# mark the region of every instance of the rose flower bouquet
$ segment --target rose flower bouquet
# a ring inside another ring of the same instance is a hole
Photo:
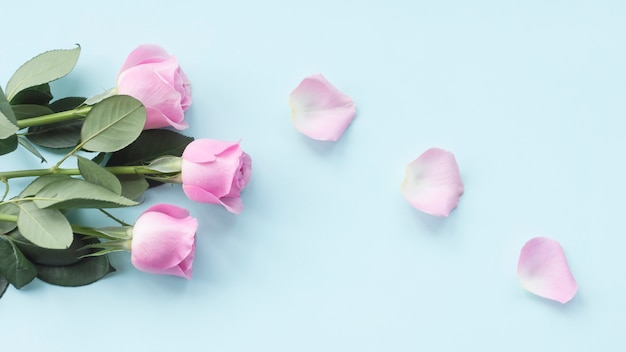
[[[117,251],[130,251],[132,264],[138,269],[150,273],[191,277],[198,221],[185,209],[173,204],[153,204],[131,224],[110,214],[106,209],[136,206],[141,195],[151,187],[166,183],[182,184],[182,191],[193,201],[222,205],[233,214],[243,210],[240,194],[250,180],[251,160],[238,143],[207,139],[195,139],[177,132],[188,127],[184,113],[192,103],[190,81],[175,58],[157,45],[142,45],[129,54],[118,75],[116,87],[90,98],[76,97],[54,98],[49,83],[70,74],[78,59],[81,48],[48,51],[33,58],[21,66],[10,79],[4,92],[0,88],[0,155],[27,151],[46,163],[41,148],[68,151],[49,168],[22,170],[0,170],[0,181],[6,186],[0,202],[0,298],[10,284],[19,289],[37,278],[48,283],[65,286],[79,286],[92,283],[114,271],[107,254]],[[72,209],[94,209],[115,222],[115,226],[95,227],[70,221]],[[33,179],[26,187],[18,192],[10,188],[10,179],[23,177]]]

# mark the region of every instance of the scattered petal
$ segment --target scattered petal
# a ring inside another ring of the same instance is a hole
[[[427,150],[415,160],[407,165],[406,176],[402,184],[401,189],[402,194],[410,204],[419,210],[430,215],[446,217],[458,204],[459,198],[464,192],[464,187],[456,160],[454,156],[451,152],[437,148],[432,148]]]
[[[351,98],[342,93],[320,74],[315,74],[305,78],[291,93],[289,97],[289,104],[291,108],[291,119],[296,129],[305,135],[313,139],[325,141],[337,141],[354,118],[356,114],[356,110],[355,105]]]
[[[557,301],[564,304],[573,298],[577,290],[577,285],[571,273],[563,250],[560,244],[556,241],[552,239],[544,237],[536,237],[528,241],[524,246],[521,251],[517,270],[522,286],[530,292],[542,297]]]

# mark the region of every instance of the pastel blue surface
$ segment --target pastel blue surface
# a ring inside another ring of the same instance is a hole
[[[267,0],[263,1],[110,1],[97,4],[82,1],[14,2],[4,7],[0,78],[2,86],[22,62],[45,50],[82,45],[81,57],[75,71],[52,87],[60,95],[92,95],[114,86],[116,74],[129,51],[143,43],[157,43],[176,55],[193,84],[193,104],[186,116],[190,127],[185,133],[194,137],[239,140],[253,159],[253,179],[243,194],[245,209],[238,217],[219,207],[189,202],[177,186],[165,186],[147,193],[143,206],[114,212],[130,222],[152,203],[168,202],[187,207],[200,222],[193,280],[145,274],[134,269],[127,253],[112,256],[118,272],[95,284],[80,288],[63,288],[36,282],[19,291],[10,287],[0,302],[1,350],[90,351],[130,350],[295,351],[626,351],[626,231],[624,227],[626,124],[626,1],[408,1]],[[455,152],[467,190],[456,210],[446,219],[429,217],[412,208],[399,194],[405,166],[428,148],[437,146]],[[337,143],[313,142],[292,127],[287,97],[303,77],[319,72],[357,103],[358,116]],[[566,306],[534,296],[521,288],[515,271],[519,252],[526,240],[539,235],[552,237],[562,243],[580,291]],[[0,158],[0,170],[41,167],[23,150]],[[11,183],[15,191],[27,181]]]

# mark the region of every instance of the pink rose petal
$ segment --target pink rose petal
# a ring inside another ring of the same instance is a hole
[[[169,56],[166,50],[157,45],[151,44],[145,44],[139,46],[130,53],[120,70],[120,73],[131,67],[140,65],[148,63],[159,62],[168,58]]]
[[[517,270],[522,286],[530,292],[542,297],[557,301],[561,303],[565,303],[572,299],[577,291],[577,285],[571,273],[563,250],[560,244],[556,241],[552,239],[544,237],[537,237],[528,241],[524,246],[521,251]]]
[[[345,130],[355,117],[356,111],[355,105],[351,98],[342,93],[336,88],[320,74],[314,74],[304,79],[291,93],[289,97],[289,104],[291,108],[291,119],[296,129],[307,136],[313,139],[325,141],[335,141],[339,139]]]
[[[452,153],[442,149],[436,148],[431,148],[426,151],[415,160],[407,165],[406,176],[401,187],[401,191],[406,200],[417,209],[430,215],[446,217],[458,205],[459,197],[464,193],[464,187],[456,160]]]

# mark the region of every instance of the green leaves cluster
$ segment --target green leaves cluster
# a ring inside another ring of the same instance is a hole
[[[115,271],[106,256],[96,256],[84,257],[93,251],[87,247],[99,240],[75,234],[71,246],[66,249],[45,249],[34,245],[21,236],[19,231],[15,230],[8,234],[0,237],[0,296],[1,298],[9,283],[19,289],[30,283],[36,278],[52,284],[64,286],[80,286],[90,284]]]
[[[57,141],[50,143],[45,140],[45,134],[40,137],[41,130],[34,129],[26,134],[17,135],[20,128],[19,120],[56,113],[75,108],[83,102],[85,98],[66,98],[50,103],[53,98],[49,83],[65,76],[71,72],[76,65],[80,52],[80,46],[67,50],[53,50],[38,55],[21,66],[9,80],[6,86],[6,93],[0,89],[0,155],[11,152],[17,148],[19,142],[18,138],[23,137],[19,140],[24,145],[43,143],[48,146],[69,147],[70,142],[66,141],[60,146]],[[63,128],[65,139],[71,139],[75,142],[75,138],[68,137],[74,134]],[[33,140],[26,136],[38,136]]]
[[[20,67],[10,79],[4,91],[0,88],[0,155],[12,152],[20,146],[45,162],[41,148],[65,149],[68,153],[49,169],[17,171],[23,173],[0,172],[0,180],[8,186],[8,180],[12,177],[33,176],[37,177],[16,196],[10,199],[0,198],[0,298],[9,284],[19,289],[37,278],[56,285],[77,286],[89,284],[114,271],[106,254],[119,249],[118,244],[129,240],[124,230],[100,229],[72,224],[67,216],[74,208],[103,210],[103,209],[138,205],[137,199],[150,187],[176,177],[178,173],[176,169],[160,170],[148,168],[150,162],[162,156],[180,157],[185,147],[194,139],[169,130],[143,130],[147,111],[139,101],[129,96],[118,95],[112,90],[86,100],[82,97],[66,97],[54,100],[49,83],[70,74],[77,62],[81,50],[78,45],[75,49],[49,51],[35,57]],[[76,169],[63,169],[59,166],[69,159],[76,159]],[[124,229],[128,225],[114,218]]]

